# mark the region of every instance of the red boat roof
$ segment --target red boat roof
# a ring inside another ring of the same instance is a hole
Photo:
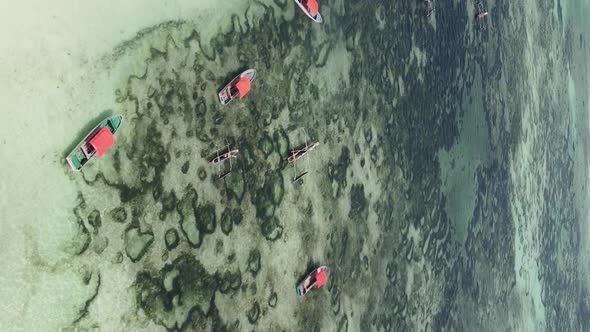
[[[240,99],[241,99],[249,92],[251,87],[251,83],[249,77],[246,75],[245,75],[237,82],[236,86],[238,90],[240,95]]]
[[[317,287],[320,288],[325,284],[326,280],[326,275],[324,270],[321,270],[321,271],[317,273],[315,277],[316,277],[317,283]]]
[[[311,14],[315,16],[316,15],[318,14],[319,6],[316,0],[307,0],[307,6]]]
[[[101,157],[114,143],[114,138],[111,132],[108,127],[103,127],[90,141],[90,143],[94,148],[98,157]]]

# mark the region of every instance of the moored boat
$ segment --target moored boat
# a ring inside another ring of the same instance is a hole
[[[319,12],[319,5],[316,0],[294,0],[303,12],[312,20],[317,23],[322,23],[323,21],[321,14]]]
[[[122,122],[122,115],[115,115],[107,118],[102,121],[89,132],[86,136],[66,158],[66,160],[70,166],[75,171],[79,171],[91,159],[95,156],[100,158],[114,143],[114,135],[120,127]]]
[[[322,287],[325,283],[327,279],[327,275],[326,274],[327,270],[327,266],[321,266],[308,275],[296,288],[297,294],[299,296],[303,296],[311,290],[315,288],[318,289]]]
[[[248,69],[237,76],[220,91],[218,95],[222,105],[227,105],[233,100],[237,98],[242,99],[250,91],[251,87],[251,82],[255,79],[256,75],[256,69]]]
[[[239,153],[239,149],[231,149],[229,142],[226,148],[218,149],[213,156],[208,159],[209,163],[215,166],[218,166],[219,171],[218,178],[219,180],[230,174],[232,170],[232,165],[231,158],[237,158],[237,154]],[[227,161],[229,161],[229,169],[222,171],[222,165]]]

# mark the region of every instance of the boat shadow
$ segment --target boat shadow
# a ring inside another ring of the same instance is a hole
[[[82,129],[80,129],[76,135],[76,140],[71,143],[62,153],[63,157],[66,158],[79,143],[85,138],[87,134],[103,120],[115,114],[112,110],[105,110],[100,113],[86,124]]]

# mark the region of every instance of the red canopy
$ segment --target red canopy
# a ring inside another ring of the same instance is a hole
[[[90,143],[94,148],[98,157],[101,157],[114,143],[114,138],[111,132],[108,127],[103,127],[90,141]]]
[[[246,75],[245,75],[237,82],[236,86],[238,90],[240,95],[240,99],[241,99],[249,92],[251,87],[251,83],[249,77]]]
[[[316,0],[307,0],[307,6],[311,14],[314,16],[318,14],[319,6]]]
[[[324,269],[316,274],[317,287],[320,288],[325,284],[326,280],[326,275]]]

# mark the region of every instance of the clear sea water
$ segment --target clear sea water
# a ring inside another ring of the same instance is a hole
[[[436,1],[429,17],[426,2],[319,1],[324,24],[311,22],[292,1],[104,1],[81,4],[31,1],[2,4],[0,68],[0,98],[5,122],[0,134],[0,257],[3,269],[0,273],[0,329],[7,331],[77,330],[377,331],[590,330],[588,211],[588,72],[589,1],[488,1],[479,5],[491,14],[476,21],[477,2]],[[64,158],[95,124],[111,114],[123,114],[124,122],[111,151],[76,174],[69,169]],[[216,97],[219,89],[245,68],[255,68],[258,74],[247,97],[223,108]],[[217,181],[218,170],[206,160],[227,143],[241,150],[229,176]],[[294,292],[298,281],[320,264],[329,268],[327,285],[301,298]],[[286,162],[290,150],[316,140],[321,144],[294,168]],[[310,172],[299,182],[292,179],[304,170]]]

